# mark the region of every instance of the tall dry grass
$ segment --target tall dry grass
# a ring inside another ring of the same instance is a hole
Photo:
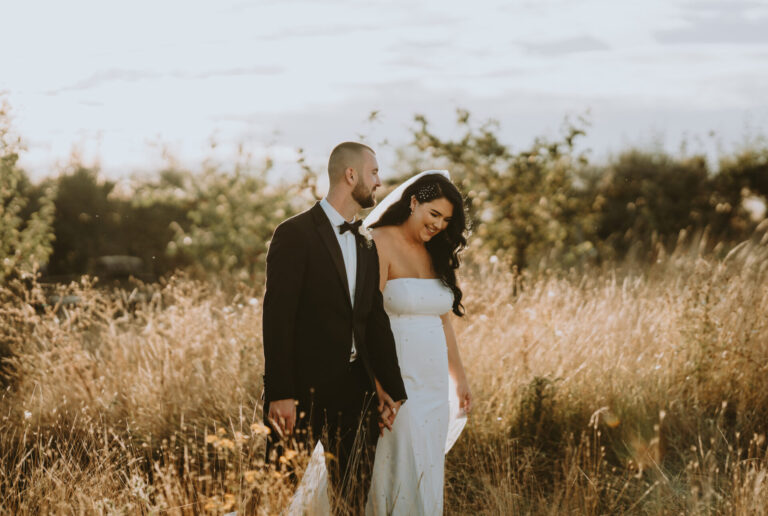
[[[476,402],[469,425],[446,460],[446,511],[451,514],[763,514],[768,503],[766,426],[768,415],[768,250],[763,226],[757,236],[719,260],[703,252],[704,242],[686,245],[652,265],[520,277],[478,257],[463,271],[468,315],[455,323]],[[0,399],[0,511],[19,513],[191,513],[232,511],[263,514],[278,513],[290,498],[290,484],[280,475],[263,467],[264,428],[259,424],[262,361],[259,290],[241,285],[232,292],[178,276],[167,283],[115,296],[86,283],[64,289],[83,300],[77,307],[33,309],[45,300],[40,289],[9,285],[2,290],[2,339],[16,353],[4,363],[7,386]]]
[[[707,256],[705,238],[683,244],[672,256],[662,256],[651,268],[610,269],[588,273],[546,274],[536,278],[521,278],[483,266],[474,276],[468,302],[469,316],[457,326],[478,401],[472,424],[448,458],[447,506],[457,513],[613,514],[617,513],[686,514],[764,514],[768,505],[766,434],[768,423],[768,241],[765,222],[752,241],[741,244],[720,261]]]

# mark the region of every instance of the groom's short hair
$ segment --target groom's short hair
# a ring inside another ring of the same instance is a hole
[[[342,178],[346,169],[350,167],[360,170],[361,169],[364,152],[368,151],[375,155],[375,151],[367,145],[356,142],[344,142],[337,145],[330,154],[328,165],[328,171],[330,183],[334,184]]]

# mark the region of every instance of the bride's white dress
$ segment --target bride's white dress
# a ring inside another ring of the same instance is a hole
[[[443,514],[444,456],[458,437],[467,419],[460,413],[454,385],[449,379],[446,340],[440,316],[452,310],[453,293],[437,279],[400,278],[387,281],[383,293],[384,307],[388,314],[395,341],[401,373],[408,397],[396,418],[391,432],[386,430],[378,442],[366,513],[372,515],[398,515]],[[325,514],[329,512],[326,474],[322,446],[318,443],[301,484],[288,510],[288,514]]]
[[[452,310],[453,293],[436,279],[401,278],[388,281],[383,292],[384,303],[395,339],[398,359],[408,399],[402,406],[396,418],[391,432],[385,432],[378,442],[366,513],[384,516],[394,514],[410,515],[425,514],[443,514],[444,453],[449,427],[449,379],[446,341],[440,315]]]

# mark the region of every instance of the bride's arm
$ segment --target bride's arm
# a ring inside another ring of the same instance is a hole
[[[400,406],[405,400],[407,396],[400,372],[394,340],[387,315],[383,307],[382,291],[388,277],[388,261],[385,253],[381,252],[379,245],[381,240],[377,230],[373,232],[379,280],[379,291],[375,291],[374,304],[368,326],[368,342],[374,367],[374,377],[378,399],[378,408],[380,415],[380,427],[385,426],[390,429]],[[382,383],[386,384],[386,389]]]
[[[459,352],[455,333],[451,321],[451,311],[441,316],[446,339],[449,372],[456,384],[458,397],[461,408],[468,414],[471,409],[471,394],[464,369]]]
[[[380,229],[374,229],[372,232],[373,239],[376,246],[378,256],[379,268],[379,287],[380,291],[383,291],[389,276],[389,263],[387,255],[385,251],[386,245],[382,240],[383,240]]]

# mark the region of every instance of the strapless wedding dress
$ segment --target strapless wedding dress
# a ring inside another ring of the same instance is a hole
[[[385,431],[378,442],[371,485],[366,512],[373,515],[434,515],[443,513],[444,456],[457,437],[457,431],[449,432],[451,413],[448,391],[453,390],[449,380],[447,352],[445,334],[440,316],[452,310],[453,293],[437,279],[400,278],[388,281],[383,292],[384,307],[388,314],[395,340],[399,364],[408,399],[402,406],[390,432]]]
[[[437,279],[399,278],[388,281],[382,293],[395,341],[399,364],[408,397],[397,415],[391,432],[386,430],[378,441],[366,513],[373,516],[439,514],[443,513],[444,456],[458,437],[466,421],[466,416],[460,413],[454,385],[449,377],[446,340],[440,316],[452,310],[453,293]],[[288,514],[328,514],[327,480],[322,445],[318,443],[305,474],[288,510]]]

